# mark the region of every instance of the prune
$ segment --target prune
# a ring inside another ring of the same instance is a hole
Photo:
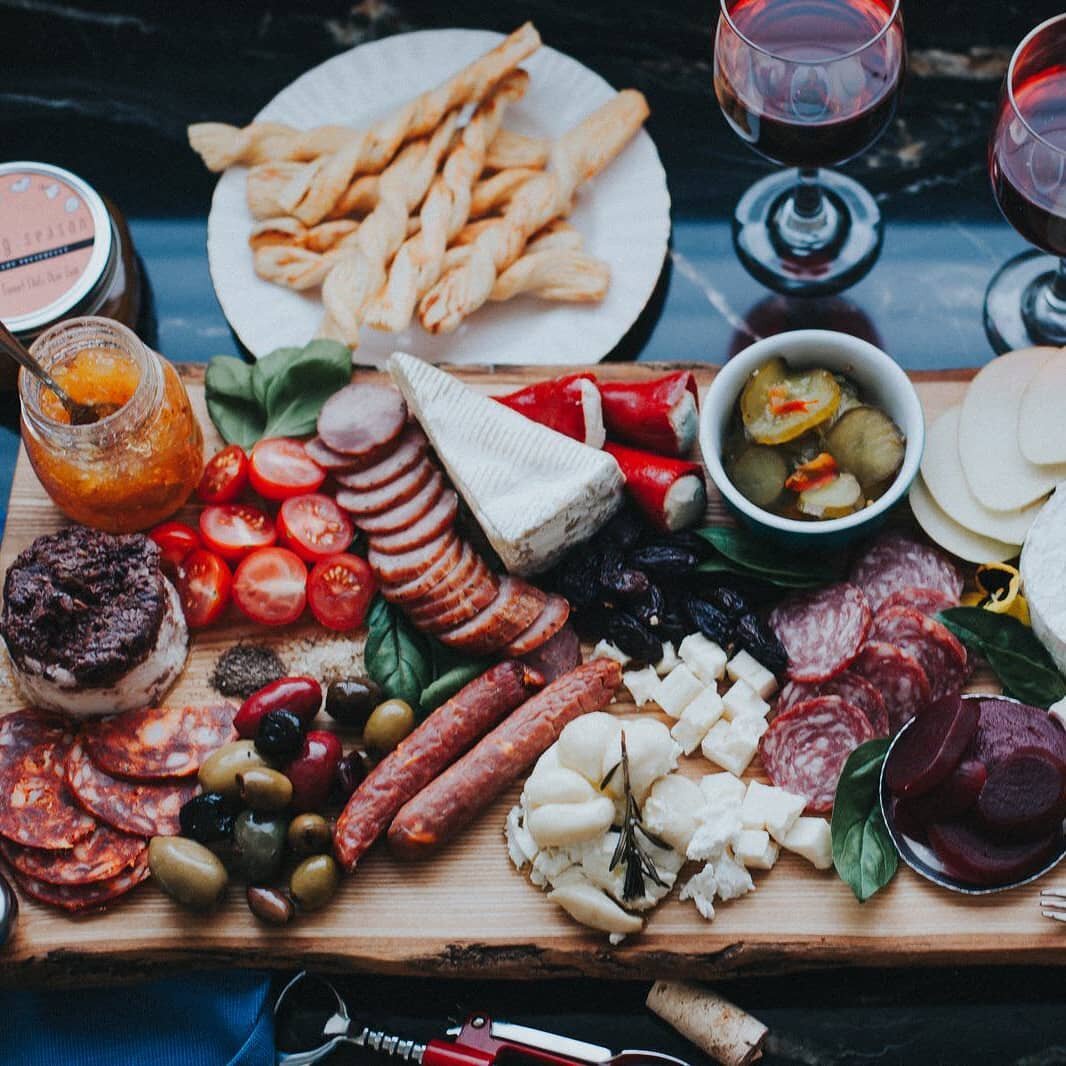
[[[613,644],[632,658],[645,663],[657,663],[662,657],[662,641],[633,616],[623,611],[616,611],[608,616],[606,636]]]
[[[597,641],[605,635],[607,630],[607,619],[613,612],[613,608],[606,608],[599,601],[572,612],[570,619],[582,640],[589,641]]]
[[[656,539],[656,543],[665,544],[691,553],[701,560],[708,557],[711,553],[711,548],[707,541],[693,530],[682,530],[668,534],[659,534]]]
[[[624,600],[631,603],[640,602],[647,594],[650,584],[648,576],[641,571],[625,568],[621,568],[612,575],[612,585],[604,585],[605,590],[615,594]]]
[[[663,615],[665,606],[664,597],[658,586],[649,583],[643,596],[630,604],[630,609],[634,616],[645,625],[653,628],[659,625]]]
[[[612,591],[619,580],[620,575],[625,568],[625,564],[622,552],[617,546],[607,545],[602,548],[599,579],[601,590]]]
[[[735,638],[737,645],[751,655],[775,675],[782,675],[788,666],[788,656],[780,641],[766,623],[753,613],[744,614],[736,623]]]
[[[692,626],[683,610],[668,606],[663,611],[654,629],[656,635],[662,640],[672,642],[676,647],[692,630]]]
[[[707,596],[710,603],[720,609],[733,618],[738,618],[750,612],[750,607],[744,597],[737,590],[724,586],[720,586],[712,590]]]
[[[581,548],[567,556],[557,568],[555,574],[555,583],[559,592],[567,598],[573,608],[579,609],[590,606],[600,593],[600,573],[602,558],[600,554]]]
[[[654,543],[633,549],[628,556],[628,565],[635,569],[642,570],[654,578],[667,577],[678,577],[691,571],[698,563],[698,557],[692,552],[666,544]]]
[[[710,603],[695,596],[689,596],[686,602],[687,612],[693,624],[704,636],[726,649],[732,641],[734,634],[734,621],[722,610]]]
[[[598,537],[601,542],[614,545],[625,551],[633,547],[639,539],[644,529],[644,522],[642,517],[626,502],[605,525],[599,532]]]

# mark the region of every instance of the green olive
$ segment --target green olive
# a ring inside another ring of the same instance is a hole
[[[288,807],[292,800],[293,786],[289,778],[279,771],[266,767],[252,767],[237,773],[236,777],[241,801],[252,810],[268,812],[278,812]]]
[[[296,855],[305,856],[329,852],[332,841],[332,834],[329,822],[322,815],[314,813],[303,813],[293,819],[288,828],[287,840],[289,848]]]
[[[272,887],[249,886],[246,891],[247,904],[252,913],[264,923],[278,926],[287,924],[294,917],[294,907],[292,901],[281,891]]]
[[[363,730],[363,742],[368,751],[380,756],[392,751],[415,727],[415,716],[410,704],[398,699],[390,699],[380,703],[371,713]]]
[[[226,868],[218,857],[205,846],[191,839],[177,836],[156,836],[150,841],[148,855],[149,870],[161,888],[178,903],[197,910],[207,910],[214,906],[224,893],[228,880]]]
[[[252,884],[269,881],[279,872],[282,862],[287,829],[287,824],[284,819],[255,811],[244,811],[235,819],[233,835],[233,850],[237,871]]]
[[[256,748],[253,740],[239,740],[222,746],[205,759],[199,770],[199,782],[204,792],[221,792],[227,799],[235,801],[239,798],[240,791],[237,779],[239,773],[255,768],[267,766],[267,762]]]
[[[290,884],[290,894],[303,911],[311,911],[321,908],[332,898],[338,887],[340,877],[338,865],[331,855],[314,855],[303,860],[292,873]]]

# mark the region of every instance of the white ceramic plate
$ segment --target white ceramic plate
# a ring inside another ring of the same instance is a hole
[[[642,130],[601,175],[582,189],[570,221],[584,235],[586,251],[608,261],[613,276],[603,303],[590,305],[555,304],[526,297],[481,308],[451,335],[432,336],[415,323],[406,332],[394,335],[364,328],[355,362],[378,365],[397,348],[431,361],[458,364],[521,363],[525,364],[596,363],[608,354],[633,324],[653,292],[667,249],[670,204],[664,171],[651,138]],[[464,30],[428,30],[399,35],[357,47],[312,69],[284,89],[255,117],[305,128],[328,123],[367,125],[420,92],[433,87],[503,39],[497,32]],[[257,358],[280,346],[306,343],[315,333],[322,313],[318,292],[302,295],[256,277],[247,240],[253,221],[245,201],[246,168],[228,170],[217,184],[208,223],[208,256],[215,289],[225,315],[243,343]],[[544,45],[523,64],[532,77],[525,99],[508,109],[505,126],[525,134],[555,138],[615,94],[609,83],[573,59]]]

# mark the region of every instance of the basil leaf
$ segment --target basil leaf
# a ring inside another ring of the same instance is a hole
[[[337,344],[339,352],[326,350],[310,356],[304,354],[293,360],[270,380],[266,392],[266,436],[301,436],[315,431],[319,412],[326,400],[351,380],[350,354],[344,346]]]
[[[267,391],[271,381],[295,359],[305,350],[294,346],[275,349],[263,357],[254,364],[252,371],[252,386],[256,400],[261,407],[265,408]]]
[[[381,688],[386,697],[403,699],[419,714],[421,695],[432,679],[430,654],[425,638],[413,628],[399,612],[378,595],[372,603],[368,616],[368,634],[364,652],[367,673]]]
[[[262,434],[266,420],[255,401],[252,388],[253,368],[241,360],[230,356],[216,356],[210,361],[205,377],[205,396],[209,414],[219,432],[227,443],[235,443],[246,448],[251,447]]]
[[[698,535],[710,543],[725,560],[739,568],[729,571],[761,578],[768,582],[785,587],[804,587],[836,580],[842,576],[843,558],[837,564],[822,556],[816,557],[795,552],[785,553],[778,546],[765,542],[737,528],[722,526],[713,526],[697,531]],[[704,563],[698,568],[706,572],[714,568]]]
[[[1029,704],[1046,708],[1066,695],[1066,680],[1059,672],[1049,654],[1031,629],[1015,618],[976,607],[957,607],[942,611],[937,617],[968,647],[984,656],[1002,684],[1006,694]]]
[[[881,768],[890,742],[890,738],[877,738],[861,745],[850,755],[843,768],[837,787],[831,825],[834,865],[839,876],[850,887],[858,900],[863,903],[890,882],[898,867],[898,855],[890,837],[881,812],[879,790]]]
[[[824,583],[821,579],[805,579],[788,577],[781,575],[771,575],[742,566],[727,559],[723,556],[716,556],[699,563],[696,570],[703,573],[724,573],[763,581],[767,584],[786,589],[803,589],[814,588]]]
[[[223,396],[248,402],[254,402],[254,395],[251,381],[254,368],[242,360],[232,356],[218,355],[210,360],[205,376],[205,390],[208,395]]]

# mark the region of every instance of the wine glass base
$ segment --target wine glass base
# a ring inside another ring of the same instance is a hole
[[[773,173],[750,187],[737,205],[733,225],[734,246],[743,265],[760,282],[780,293],[802,296],[824,296],[840,292],[865,277],[879,256],[883,234],[881,213],[872,196],[859,182],[831,170],[818,170],[817,181],[825,197],[830,226],[820,239],[807,239],[802,246],[788,240],[779,223],[783,214],[795,214],[788,209],[800,179],[798,170],[790,169]]]
[[[1035,321],[1031,310],[1032,298],[1043,285],[1051,284],[1059,262],[1055,257],[1038,250],[1030,250],[1008,261],[994,275],[986,291],[984,307],[984,321],[986,333],[993,348],[998,354],[1035,345],[1066,345],[1066,322],[1046,320],[1043,328]]]

